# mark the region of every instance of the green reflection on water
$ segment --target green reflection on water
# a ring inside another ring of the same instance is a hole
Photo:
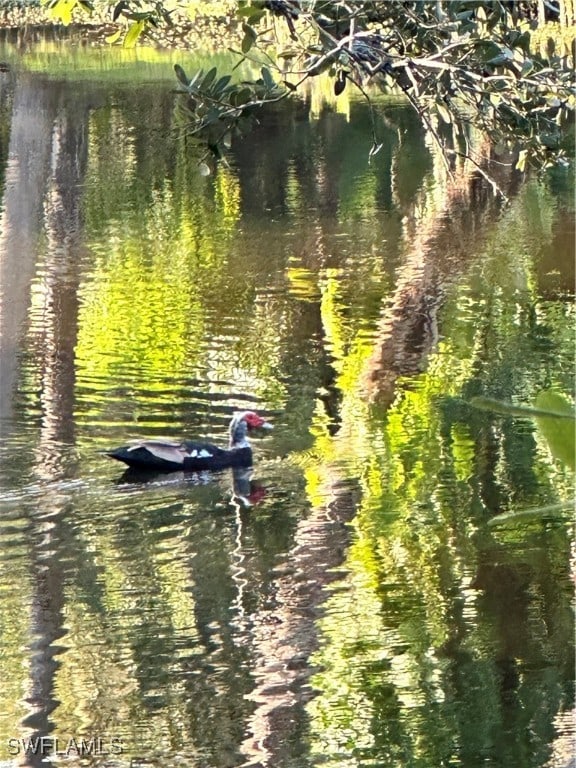
[[[473,393],[513,402],[534,402],[537,393],[552,382],[570,392],[574,368],[572,342],[566,334],[575,319],[572,302],[542,299],[538,287],[541,256],[562,211],[543,187],[528,185],[494,232],[476,264],[450,291],[443,313],[440,342],[423,375],[404,382],[384,420],[378,409],[364,408],[370,432],[356,426],[349,427],[364,444],[364,457],[356,452],[357,470],[364,479],[363,503],[355,520],[355,540],[345,560],[350,573],[326,604],[326,616],[320,623],[324,643],[313,659],[322,669],[312,680],[320,695],[310,704],[312,750],[321,765],[468,766],[543,766],[552,754],[550,719],[572,707],[573,639],[569,562],[572,527],[561,519],[522,521],[515,528],[489,532],[484,524],[493,514],[571,499],[574,480],[568,464],[557,462],[530,419],[481,414],[467,403]],[[346,388],[342,413],[356,393]],[[379,456],[369,455],[379,441],[387,447]],[[534,218],[534,199],[541,214]]]
[[[525,404],[550,384],[569,395],[573,379],[569,252],[562,232],[565,198],[546,185],[528,184],[498,222],[481,208],[479,230],[460,230],[466,253],[458,263],[433,253],[429,303],[410,310],[431,324],[428,348],[417,331],[406,348],[417,362],[410,373],[382,368],[376,380],[389,382],[390,401],[372,402],[367,392],[388,309],[402,281],[413,287],[428,265],[418,239],[446,206],[446,188],[434,176],[435,162],[410,115],[396,106],[381,127],[388,143],[370,167],[366,161],[371,138],[369,112],[352,104],[350,125],[343,114],[320,110],[312,124],[290,110],[234,148],[231,164],[207,180],[195,173],[195,159],[171,138],[173,103],[164,91],[115,88],[96,97],[83,87],[61,102],[86,133],[86,159],[72,185],[82,208],[67,230],[79,229],[77,249],[64,250],[49,212],[34,264],[29,315],[23,333],[8,485],[14,492],[3,505],[18,521],[3,518],[2,542],[15,562],[1,572],[7,588],[0,599],[3,670],[12,682],[2,690],[0,744],[17,733],[27,708],[40,708],[44,726],[64,735],[111,729],[126,740],[128,756],[162,764],[241,765],[247,754],[243,741],[267,715],[267,696],[251,701],[259,658],[280,642],[277,670],[288,676],[299,660],[282,654],[283,634],[298,594],[313,601],[326,594],[318,653],[317,696],[306,708],[296,679],[289,717],[270,718],[287,764],[438,766],[544,766],[554,740],[553,719],[571,708],[572,628],[568,574],[569,525],[557,521],[492,529],[486,524],[495,514],[568,498],[572,479],[526,420],[479,412],[468,405],[474,394]],[[94,449],[133,432],[177,435],[194,428],[223,441],[229,410],[243,400],[276,411],[278,431],[257,451],[258,504],[242,511],[232,504],[232,478],[154,480],[144,486],[116,483],[118,473]],[[300,574],[300,528],[316,510],[323,521],[342,478],[357,484],[362,490],[342,576],[331,593],[323,580],[340,562]],[[7,156],[9,108],[2,115],[2,158]],[[314,635],[314,604],[306,615],[305,637]],[[286,735],[291,722],[303,724],[293,743]],[[286,581],[294,589],[283,602],[276,595]],[[33,682],[40,688],[33,703],[24,703]],[[52,177],[42,201],[60,188]]]

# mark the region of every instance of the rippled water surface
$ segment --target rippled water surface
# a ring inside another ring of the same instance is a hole
[[[371,117],[360,102],[319,105],[316,97],[270,116],[209,179],[197,174],[197,155],[175,139],[176,115],[169,59],[85,52],[38,48],[2,51],[13,71],[0,74],[0,494],[0,765],[198,766],[204,768],[333,766],[566,768],[574,746],[573,644],[570,420],[539,419],[498,405],[571,407],[573,380],[573,215],[569,179],[557,172],[541,183],[502,179],[511,199],[505,208],[461,168],[456,193],[440,176],[441,163],[404,105],[382,102],[377,119],[384,149],[369,163]],[[253,470],[133,476],[102,453],[130,438],[197,436],[225,445],[229,418],[237,408],[257,409],[275,424],[274,432],[254,438]]]

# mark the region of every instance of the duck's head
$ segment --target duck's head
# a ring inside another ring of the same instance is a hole
[[[247,435],[248,431],[259,428],[264,429],[272,429],[273,425],[260,415],[253,411],[236,411],[233,415],[230,425],[230,445],[236,447],[248,446]]]

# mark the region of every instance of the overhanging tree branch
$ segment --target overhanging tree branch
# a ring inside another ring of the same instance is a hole
[[[573,143],[573,116],[576,99],[573,78],[574,56],[574,28],[569,26],[563,0],[544,4],[563,26],[552,35],[542,28],[542,8],[537,0],[521,0],[513,4],[500,0],[457,0],[421,3],[414,0],[371,1],[350,3],[340,0],[238,0],[236,8],[243,33],[240,60],[267,58],[255,81],[234,83],[228,75],[218,77],[215,70],[188,79],[177,66],[177,75],[182,88],[183,130],[205,143],[218,158],[232,135],[247,133],[256,113],[298,91],[304,81],[324,73],[333,79],[336,96],[350,83],[362,93],[370,105],[375,147],[378,143],[374,128],[374,105],[369,88],[403,93],[444,155],[447,169],[451,150],[440,137],[435,124],[438,119],[448,127],[473,122],[496,144],[516,153],[519,171],[530,165],[540,169],[554,163],[565,163]],[[119,0],[114,9],[114,19],[126,19],[131,43],[156,25],[171,22],[171,15],[160,0]],[[60,7],[68,14],[75,0],[44,0],[56,16]],[[283,23],[289,35],[289,50],[281,40]],[[76,0],[85,7],[90,0]],[[542,34],[549,34],[543,47]],[[259,29],[264,19],[267,29]]]

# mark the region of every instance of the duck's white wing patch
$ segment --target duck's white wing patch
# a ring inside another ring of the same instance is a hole
[[[186,453],[186,457],[193,458],[210,458],[214,455],[211,452],[204,448],[193,448]]]

